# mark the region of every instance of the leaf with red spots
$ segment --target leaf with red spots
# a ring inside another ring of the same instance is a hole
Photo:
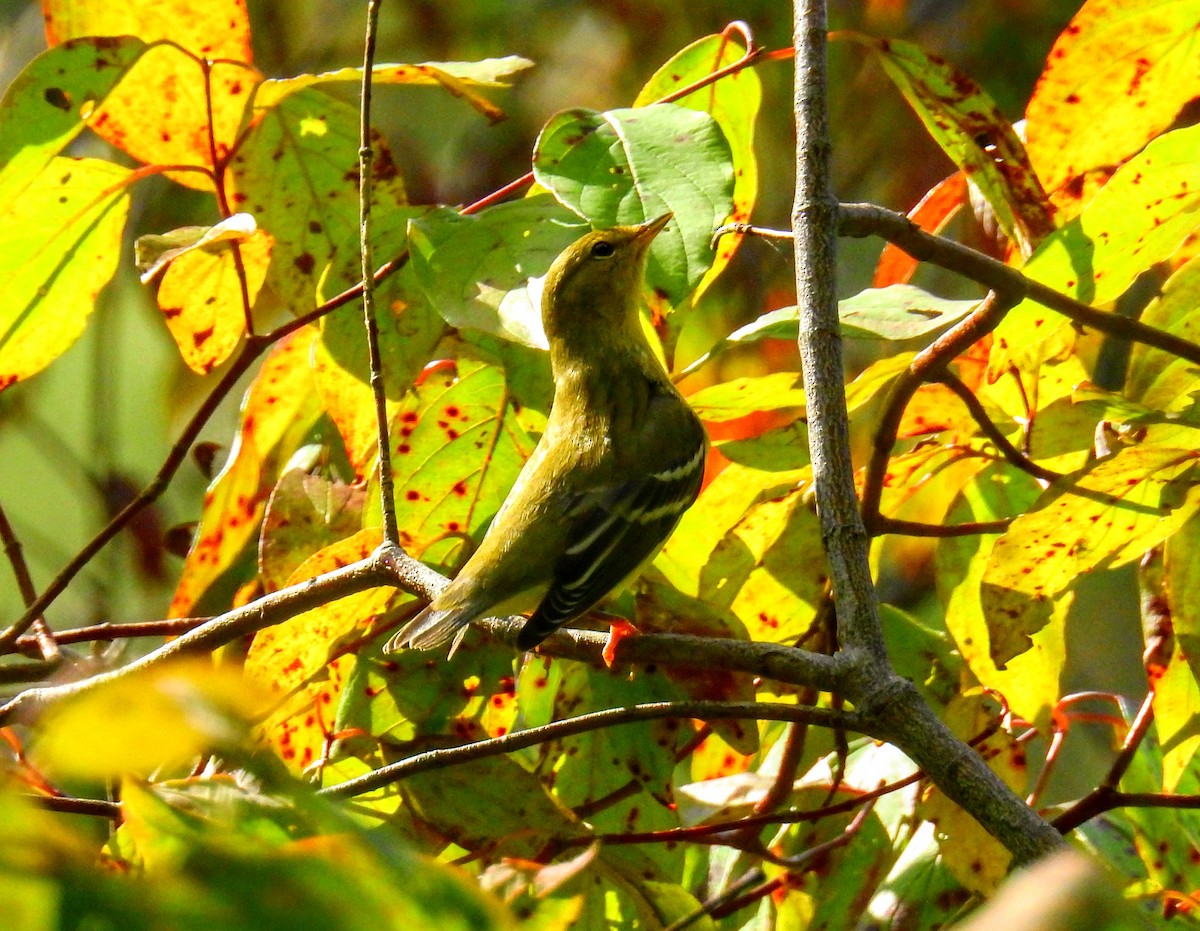
[[[377,644],[373,649],[360,651],[359,660],[351,676],[338,709],[336,724],[339,730],[353,729],[386,740],[390,746],[410,742],[451,745],[502,735],[513,729],[517,709],[511,654],[486,643],[478,632],[470,632],[452,658],[410,650],[383,657]],[[398,620],[408,620],[418,607],[409,601]]]
[[[989,625],[981,603],[981,582],[998,534],[949,537],[938,542],[935,577],[947,627],[964,661],[979,684],[1003,694],[1013,712],[1043,729],[1049,726],[1052,710],[1061,696],[1059,683],[1066,659],[1063,625],[1051,623],[1032,635],[1033,648],[1011,659],[1003,668],[998,668],[991,657]],[[995,520],[1014,517],[1030,510],[1043,490],[1032,477],[1003,463],[992,463],[966,484],[945,518],[948,523]]]
[[[301,614],[282,623],[257,631],[244,662],[247,676],[267,690],[288,699],[262,724],[261,730],[288,764],[301,771],[313,763],[331,733],[344,681],[354,667],[339,655],[351,640],[365,635],[380,615],[389,608],[399,593],[388,586],[352,594]],[[368,557],[382,541],[377,528],[353,533],[312,553],[283,582],[284,587],[294,585]],[[288,475],[311,480],[297,471]]]
[[[250,25],[244,0],[207,0],[202,5],[189,0],[127,0],[121,4],[98,3],[81,3],[76,0],[43,0],[42,4],[48,44],[52,46],[84,36],[135,36],[147,42],[166,39],[187,49],[195,55],[212,59],[229,59],[245,62],[251,61]]]
[[[825,816],[814,823],[790,826],[771,839],[772,850],[780,857],[803,859],[822,844],[834,842],[825,854],[808,859],[807,869],[792,871],[781,865],[763,865],[767,880],[785,880],[777,892],[771,896],[774,928],[801,927],[828,929],[868,927],[879,920],[880,909],[873,898],[904,850],[889,835],[880,812],[876,811],[868,815],[849,844],[839,845],[835,843],[851,822],[853,814]],[[849,802],[856,794],[840,790],[834,793],[822,786],[797,790],[788,801],[788,807],[800,810],[815,810],[825,805]],[[921,920],[926,917],[923,899],[919,910]],[[929,928],[914,920],[913,927]]]
[[[916,225],[927,232],[938,233],[949,223],[967,201],[968,189],[966,175],[960,171],[949,176],[930,189],[907,215]],[[909,282],[919,263],[893,243],[889,243],[884,246],[875,270],[872,287],[882,288],[895,284],[904,284]]]
[[[1186,638],[1177,631],[1165,668],[1151,671],[1155,725],[1163,750],[1163,792],[1177,792],[1181,781],[1192,768],[1200,747],[1200,690],[1193,667],[1188,662],[1189,650],[1197,644],[1194,632],[1190,629]],[[1186,536],[1189,543],[1195,543],[1195,533],[1187,534],[1181,532],[1178,536]],[[1194,624],[1194,618],[1187,619]]]
[[[333,724],[338,702],[346,687],[346,681],[356,667],[356,657],[351,654],[342,654],[324,665],[304,681],[294,684],[285,696],[276,695],[276,702],[271,711],[259,724],[257,732],[261,740],[276,753],[294,775],[312,777],[315,768],[327,761],[337,732]]]
[[[364,482],[375,467],[378,445],[378,428],[370,378],[367,348],[361,307],[353,302],[321,318],[321,337],[314,348],[313,374],[323,407],[338,429],[357,480]],[[376,320],[388,414],[395,415],[403,396],[428,360],[445,331],[441,318],[424,300],[409,300],[413,287],[404,272],[391,277],[375,290]]]
[[[889,459],[881,493],[880,512],[889,517],[932,524],[940,523],[947,509],[960,489],[988,464],[990,459],[971,446],[953,442],[927,442],[904,452],[897,452]]]
[[[533,66],[532,61],[516,56],[469,62],[436,62],[405,64],[376,64],[372,71],[372,85],[397,85],[442,87],[455,97],[462,99],[492,122],[499,122],[505,118],[503,112],[473,88],[505,88],[511,83],[506,79]],[[343,68],[335,71],[301,75],[284,79],[274,79],[264,82],[256,98],[257,106],[271,106],[289,94],[319,84],[351,84],[356,91],[362,82],[363,68]]]
[[[349,595],[303,613],[284,622],[256,632],[244,664],[248,678],[285,701],[261,727],[265,735],[290,765],[301,770],[314,761],[309,751],[315,746],[319,748],[331,733],[346,668],[330,671],[326,668],[352,639],[364,636],[397,595],[393,587],[379,587]],[[325,547],[303,562],[285,582],[291,586],[368,557],[382,540],[379,530],[370,528]]]
[[[59,154],[86,126],[84,119],[111,91],[145,52],[146,44],[130,35],[118,38],[86,38],[74,40],[44,52],[27,65],[7,89],[0,104],[0,184],[5,192],[1,202],[7,202],[39,175],[53,157]]]
[[[93,4],[48,0],[44,5],[48,40],[51,45],[85,36],[117,37],[134,36],[153,45],[132,69],[129,76],[90,114],[87,125],[119,149],[148,164],[191,165],[212,170],[214,149],[219,159],[230,151],[242,122],[247,100],[261,77],[251,65],[249,22],[243,0],[219,0],[199,5],[187,0],[139,0],[117,4]],[[170,174],[179,183],[206,190],[213,188],[207,173],[182,171]],[[211,61],[207,77],[201,59]]]
[[[743,623],[750,640],[779,643],[794,643],[811,625],[827,584],[828,576],[818,520],[808,497],[808,489],[802,488],[755,504],[741,516],[714,548],[701,572],[698,598],[709,605],[727,607]]]
[[[548,348],[541,321],[541,280],[558,254],[589,228],[546,193],[491,207],[477,215],[465,217],[452,210],[438,210],[410,223],[411,256],[415,280],[425,293],[426,300],[451,326],[475,329],[534,348]]]
[[[848,32],[847,37],[867,46],[878,55],[882,66],[925,125],[931,136],[981,193],[994,212],[1002,230],[1028,256],[1054,227],[1053,210],[1029,161],[1023,143],[989,95],[969,77],[944,60],[911,43],[890,39],[874,39]]]
[[[292,469],[283,475],[272,491],[263,522],[258,554],[260,576],[265,592],[277,591],[305,560],[326,546],[354,535],[362,527],[362,511],[365,499],[365,488],[360,485],[349,485],[298,469]]]
[[[785,496],[810,474],[805,450],[794,450],[794,434],[777,430],[785,436],[785,450],[798,460],[785,469],[771,456],[772,461],[763,467],[734,461],[704,488],[695,504],[685,514],[653,564],[669,584],[683,594],[700,600],[711,555],[738,523],[759,503]],[[769,441],[758,437],[758,442],[746,441],[743,446],[759,446]],[[744,455],[752,460],[755,453],[745,450]]]
[[[1056,202],[1077,213],[1081,176],[1099,170],[1109,173],[1169,126],[1200,94],[1200,63],[1194,45],[1200,6],[1193,0],[1165,3],[1160,0],[1090,0],[1083,5],[1053,46],[1026,110],[1028,151],[1037,171]]]
[[[689,721],[655,720],[590,731],[547,744],[541,751],[539,768],[543,781],[553,786],[556,798],[570,809],[596,802],[632,785],[638,790],[590,814],[588,820],[598,831],[649,831],[678,824],[674,814],[666,806],[673,798],[672,778],[677,748],[688,740],[693,730]],[[576,663],[563,663],[555,701],[554,718],[559,719],[608,708],[644,702],[678,700],[683,695],[659,669],[641,666],[632,674]],[[669,861],[668,851],[660,852]]]
[[[1125,447],[1081,473],[1052,485],[1038,508],[1018,518],[994,545],[982,583],[982,604],[988,623],[993,661],[999,666],[1031,647],[1030,636],[1048,623],[1056,603],[1069,604],[1076,578],[1099,568],[1113,569],[1140,558],[1150,548],[1166,539],[1200,509],[1200,481],[1196,480],[1196,447],[1180,449],[1155,445],[1153,433],[1143,444]]]
[[[650,290],[661,290],[672,305],[678,305],[700,283],[715,259],[710,236],[731,212],[734,175],[729,145],[715,120],[706,113],[675,105],[654,106],[601,112],[582,109],[567,110],[552,118],[543,129],[536,144],[533,167],[536,179],[562,202],[599,228],[641,223],[670,211],[675,215],[670,227],[656,237],[649,255],[647,281]]]
[[[292,313],[301,314],[316,306],[319,282],[327,292],[335,292],[358,281],[361,275],[357,245],[359,236],[358,169],[359,130],[357,109],[314,88],[292,93],[271,107],[254,106],[254,124],[232,160],[229,178],[231,208],[251,213],[276,242],[266,282]],[[405,196],[397,167],[383,138],[375,134],[371,142],[374,154],[372,196],[377,235],[383,227],[400,227],[416,212],[405,207]]]
[[[170,617],[186,617],[209,586],[230,567],[256,534],[263,509],[279,471],[320,414],[308,361],[316,331],[309,326],[291,334],[274,347],[248,390],[242,405],[240,429],[227,463],[207,491],[193,545],[188,554],[170,609]]]
[[[730,147],[734,176],[731,211],[724,222],[749,222],[757,199],[758,187],[758,165],[753,146],[754,129],[762,98],[761,80],[755,68],[746,68],[673,102],[708,113],[715,119]],[[646,106],[741,58],[746,51],[735,40],[719,35],[710,35],[691,43],[660,67],[641,90],[634,102],[635,107]],[[698,300],[729,262],[743,238],[739,235],[726,235],[720,241],[712,265],[696,287],[693,301]]]
[[[1196,153],[1200,145],[1200,126],[1193,126],[1158,137],[1119,170],[1079,216],[1047,238],[1022,269],[1027,276],[1086,303],[1103,304],[1120,296],[1142,272],[1171,257],[1200,225],[1200,184],[1196,178]],[[997,343],[989,363],[990,373],[1003,373],[1013,359],[1036,358],[1047,339],[1068,325],[1066,320],[1029,299],[1010,311],[995,333]]]
[[[160,257],[143,276],[144,282],[165,266],[157,295],[157,302],[184,361],[194,371],[205,375],[228,357],[244,334],[248,310],[246,300],[253,306],[266,275],[273,243],[268,234],[254,228],[253,219],[244,214],[238,214],[210,228],[193,228],[194,242],[170,249],[168,254]],[[144,248],[146,236],[138,244]]]
[[[392,421],[393,465],[397,516],[403,543],[419,558],[446,566],[461,558],[463,543],[478,539],[507,494],[535,444],[518,423],[501,369],[460,360],[455,373],[440,372],[426,379],[406,401]],[[368,501],[368,521],[374,506]]]
[[[24,172],[0,173],[0,289],[5,297],[0,307],[0,389],[38,373],[69,348],[82,332],[102,287],[106,285],[117,269],[123,231],[129,208],[129,170],[101,160],[55,157],[34,178],[22,177]]]

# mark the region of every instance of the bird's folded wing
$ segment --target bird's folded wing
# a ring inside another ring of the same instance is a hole
[[[694,502],[702,483],[706,445],[698,424],[696,441],[676,463],[661,470],[581,492],[567,509],[570,526],[564,551],[555,565],[553,581],[540,606],[519,634],[518,647],[530,649],[564,623],[592,607],[650,556],[665,540],[686,509]]]

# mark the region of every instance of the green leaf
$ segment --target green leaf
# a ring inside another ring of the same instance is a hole
[[[918,338],[949,327],[967,315],[978,305],[977,301],[942,299],[912,285],[899,284],[877,289],[867,289],[838,303],[843,338],[864,339],[906,340]],[[688,365],[683,374],[695,371],[733,346],[768,339],[797,340],[799,331],[799,310],[793,305],[764,313],[755,320],[730,333],[725,339]]]
[[[690,728],[680,726],[680,722],[659,719],[593,730],[553,742],[542,749],[542,780],[553,786],[557,799],[571,809],[604,798],[632,781],[641,789],[630,808],[616,812],[607,807],[604,815],[588,819],[600,830],[651,830],[662,825],[662,819],[655,818],[655,807],[661,810],[673,800],[671,782],[677,746],[690,736]],[[578,663],[564,663],[555,701],[555,719],[629,704],[675,700],[684,697],[659,670],[639,668],[631,677],[627,670],[611,670]]]
[[[442,371],[431,374],[401,408],[392,423],[393,465],[397,514],[403,544],[426,562],[445,563],[471,539],[478,539],[507,494],[535,445],[517,420],[501,369],[459,360],[456,375]],[[370,496],[365,521],[377,520],[377,494]]]
[[[414,276],[429,302],[451,326],[472,328],[535,348],[548,348],[541,320],[541,280],[558,254],[589,228],[548,195],[537,195],[492,207],[475,216],[463,216],[452,210],[439,210],[411,222],[409,233]]]
[[[850,33],[850,37],[876,52],[885,70],[941,148],[967,176],[991,206],[1004,233],[1019,244],[1023,255],[1028,255],[1054,227],[1052,210],[1018,136],[989,95],[965,74],[937,56],[926,53],[915,44],[895,39],[874,39]]]
[[[1180,411],[1192,405],[1200,388],[1200,370],[1194,363],[1162,350],[1138,343],[1132,349],[1125,391],[1130,398],[1150,407],[1168,411]],[[1141,317],[1142,322],[1159,328],[1195,343],[1200,340],[1200,315],[1195,312],[1200,303],[1200,258],[1192,258],[1167,280],[1159,297],[1151,303]]]
[[[590,831],[544,789],[537,777],[506,756],[495,756],[409,776],[402,785],[403,795],[417,817],[436,829],[440,834],[468,851],[487,850],[489,854],[531,858],[550,841],[586,835]]]
[[[748,67],[676,100],[675,104],[709,113],[718,123],[730,147],[734,173],[733,204],[728,221],[748,221],[752,215],[758,192],[758,164],[753,145],[755,124],[762,100],[761,80],[756,69]],[[717,34],[704,37],[687,46],[660,67],[641,90],[634,102],[635,107],[646,106],[740,59],[746,50],[728,35]],[[743,238],[735,234],[722,237],[712,266],[696,289],[696,300],[728,263]]]
[[[671,210],[676,222],[656,238],[650,252],[647,279],[651,287],[664,292],[671,304],[679,304],[702,279],[715,258],[709,242],[713,232],[732,210],[733,172],[729,147],[716,121],[705,113],[672,104],[601,112],[582,109],[567,110],[552,118],[539,135],[534,155],[534,173],[538,183],[550,190],[559,200],[599,228],[640,223]]]
[[[1172,256],[1200,223],[1200,185],[1196,184],[1200,130],[1199,125],[1170,132],[1152,141],[1142,152],[1122,166],[1079,216],[1046,238],[1021,271],[1029,277],[1088,304],[1102,304],[1119,297],[1142,272]],[[996,347],[989,361],[990,372],[1004,372],[1012,358],[1028,354],[1068,324],[1065,319],[1029,299],[1010,311],[996,331]]]
[[[844,337],[852,339],[868,339],[905,340],[919,338],[942,330],[962,319],[978,305],[978,301],[942,299],[912,285],[899,284],[880,289],[867,289],[852,297],[839,302],[839,316]]]
[[[304,89],[283,98],[277,105],[254,112],[257,122],[233,157],[229,176],[231,203],[240,211],[248,212],[276,239],[266,283],[295,315],[311,310],[317,303],[318,282],[333,293],[358,281],[361,275],[356,245],[359,237],[358,170],[358,110],[316,89]],[[372,214],[382,223],[402,224],[416,212],[407,207],[398,169],[383,138],[375,134],[372,140],[373,155]]]
[[[4,193],[0,202],[6,202],[35,180],[46,167],[86,126],[86,118],[148,49],[144,42],[128,35],[117,38],[85,38],[73,40],[45,51],[31,62],[13,81],[0,101],[0,188]]]
[[[1195,450],[1159,446],[1149,442],[1123,448],[1084,472],[1053,484],[1039,508],[1016,519],[994,546],[982,583],[982,604],[988,620],[993,661],[999,666],[1033,646],[1029,636],[1046,625],[1054,608],[1080,575],[1101,568],[1112,569],[1140,558],[1149,549],[1167,538],[1200,508],[1200,483],[1196,476]]]
[[[0,390],[41,371],[75,342],[82,332],[100,291],[116,271],[129,204],[127,189],[131,171],[102,160],[55,157],[33,178],[22,178],[22,171],[0,176],[0,288],[5,296],[0,311]]]

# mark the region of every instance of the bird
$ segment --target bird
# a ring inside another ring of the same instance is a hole
[[[531,651],[555,630],[588,612],[656,554],[701,491],[708,441],[703,425],[673,384],[642,329],[638,302],[651,243],[674,216],[670,212],[642,224],[593,230],[581,236],[554,260],[544,280],[541,311],[549,347],[554,393],[546,428],[480,543],[451,583],[386,643],[385,654],[405,649],[432,650],[452,639],[452,657],[472,620],[532,612],[516,637],[518,650]]]

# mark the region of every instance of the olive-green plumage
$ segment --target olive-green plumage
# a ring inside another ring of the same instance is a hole
[[[491,615],[534,611],[518,637],[518,646],[530,650],[558,627],[586,612],[654,555],[700,491],[707,441],[698,419],[673,386],[642,332],[637,304],[650,243],[672,216],[668,214],[642,225],[595,231],[583,236],[559,255],[546,276],[541,307],[549,345],[556,393],[546,430],[479,546],[450,585],[390,640],[384,650],[436,648],[455,636],[455,645],[471,621]]]

